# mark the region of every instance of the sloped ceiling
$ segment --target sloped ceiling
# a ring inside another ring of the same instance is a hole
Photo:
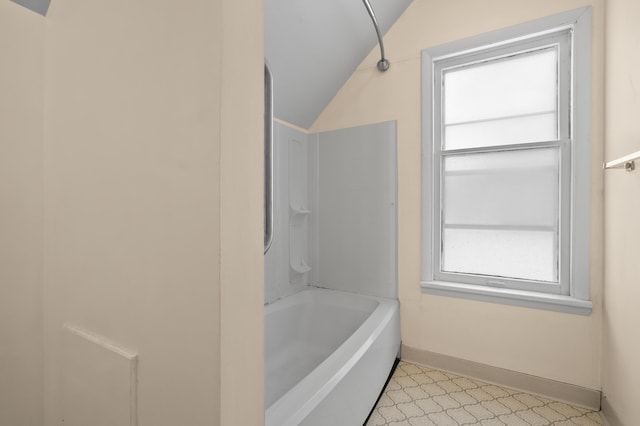
[[[374,46],[378,50],[376,33],[362,0],[265,0],[265,55],[272,71],[274,84],[274,112],[275,117],[306,129],[310,127],[325,107]],[[383,35],[387,31],[408,6],[412,0],[370,0]],[[385,54],[390,60],[393,69],[393,53],[386,49]]]
[[[47,12],[49,6],[50,0],[11,0],[16,3],[28,8],[44,16]]]

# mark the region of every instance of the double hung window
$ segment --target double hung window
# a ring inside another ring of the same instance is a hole
[[[589,214],[576,209],[588,204],[588,161],[589,141],[588,95],[590,82],[577,74],[588,73],[588,46],[581,40],[586,24],[577,22],[589,10],[581,10],[496,33],[423,52],[423,274],[422,285],[426,292],[477,295],[533,304],[544,295],[541,307],[555,309],[560,305],[570,305],[569,311],[583,313],[591,307],[588,301],[588,259],[577,245],[588,243]],[[587,232],[578,237],[575,232]]]

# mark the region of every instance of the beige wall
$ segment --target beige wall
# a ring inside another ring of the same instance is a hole
[[[66,0],[52,2],[46,21],[45,124],[44,172],[45,192],[44,253],[45,379],[45,425],[59,424],[65,409],[64,395],[88,384],[69,383],[69,357],[79,357],[67,343],[63,324],[71,324],[96,333],[138,354],[138,424],[142,426],[261,424],[263,415],[262,294],[262,102],[256,95],[262,86],[262,9],[259,1],[244,2],[199,0],[188,2]],[[101,409],[119,410],[115,400],[105,400]],[[87,372],[100,361],[96,358],[86,358]]]
[[[638,329],[640,322],[640,293],[638,269],[640,233],[640,172],[626,173],[620,170],[610,170],[605,173],[605,255],[603,381],[603,393],[611,410],[623,425],[636,424],[640,418],[640,388],[636,385],[640,374],[640,337]],[[640,3],[636,0],[608,0],[606,14],[606,109],[605,158],[609,161],[640,150],[640,58],[637,54],[640,50]]]
[[[391,62],[391,69],[382,75],[375,68],[378,53],[376,49],[366,58],[313,125],[310,131],[317,132],[390,120],[398,120],[398,225],[399,291],[401,306],[403,344],[419,349],[435,352],[595,389],[600,387],[602,263],[602,163],[603,101],[603,31],[604,9],[602,0],[489,0],[480,2],[475,0],[438,1],[430,0],[415,0],[385,36],[385,48]],[[466,37],[584,6],[593,4],[593,108],[592,137],[593,145],[591,297],[594,307],[591,316],[580,316],[423,294],[420,290],[421,230],[420,214],[421,210],[420,50]]]
[[[27,426],[40,425],[42,421],[42,318],[41,314],[42,200],[42,149],[44,18],[12,2],[0,1],[0,139],[0,425]]]
[[[221,340],[221,425],[264,425],[264,253],[264,103],[263,0],[240,1],[223,0],[221,11],[222,46],[221,69],[221,122],[220,126],[221,148],[220,196],[221,202],[221,310],[220,314]]]

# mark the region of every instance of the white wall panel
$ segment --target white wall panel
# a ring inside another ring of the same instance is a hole
[[[361,294],[397,298],[396,211],[397,188],[396,163],[396,122],[376,124],[322,133],[318,134],[319,168],[318,176],[319,230],[318,236],[319,254],[319,286]]]
[[[309,282],[312,273],[301,274],[297,275],[291,272],[290,225],[292,201],[290,195],[292,189],[296,189],[300,198],[293,201],[295,207],[309,209],[308,205],[300,205],[301,199],[305,202],[313,196],[307,184],[309,174],[307,150],[309,134],[277,122],[274,125],[274,226],[273,241],[271,247],[265,256],[265,303],[269,303],[303,289]],[[304,159],[290,159],[292,145],[305,148],[293,152],[304,151]],[[298,217],[294,222],[306,221],[310,222],[310,218]],[[297,175],[303,175],[304,179],[300,179],[290,175],[293,171]],[[309,245],[308,234],[303,244]],[[306,256],[309,247],[305,246],[303,250]],[[296,252],[292,254],[296,258],[300,253]],[[307,259],[307,264],[311,266],[312,261]],[[302,187],[297,183],[303,183]]]

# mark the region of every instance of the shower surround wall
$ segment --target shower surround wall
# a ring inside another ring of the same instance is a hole
[[[277,121],[274,125],[274,234],[272,246],[265,256],[265,305],[302,290],[310,285],[378,297],[397,298],[396,223],[396,122],[388,122],[314,134],[310,134]]]
[[[318,286],[326,288],[380,297],[397,299],[396,222],[396,122],[388,122],[338,130],[318,134],[319,173],[318,178],[318,229],[317,236],[319,260]]]
[[[265,359],[265,425],[270,426],[291,425],[362,424],[373,407],[397,356],[400,346],[400,321],[396,274],[396,131],[395,121],[317,134],[309,134],[281,123],[274,125],[274,188],[275,192],[274,239],[265,261]]]
[[[315,194],[315,179],[311,178],[316,175],[316,152],[317,142],[316,137],[275,121],[274,126],[274,166],[274,216],[273,241],[271,247],[265,256],[265,305],[304,289],[314,281],[314,276],[317,274],[315,256],[309,243],[311,230],[315,225],[315,217],[316,197],[310,194]],[[304,272],[299,268],[302,262],[311,269]],[[299,247],[293,254],[290,249],[291,245]],[[291,155],[295,156],[295,164],[291,164],[294,160]]]

